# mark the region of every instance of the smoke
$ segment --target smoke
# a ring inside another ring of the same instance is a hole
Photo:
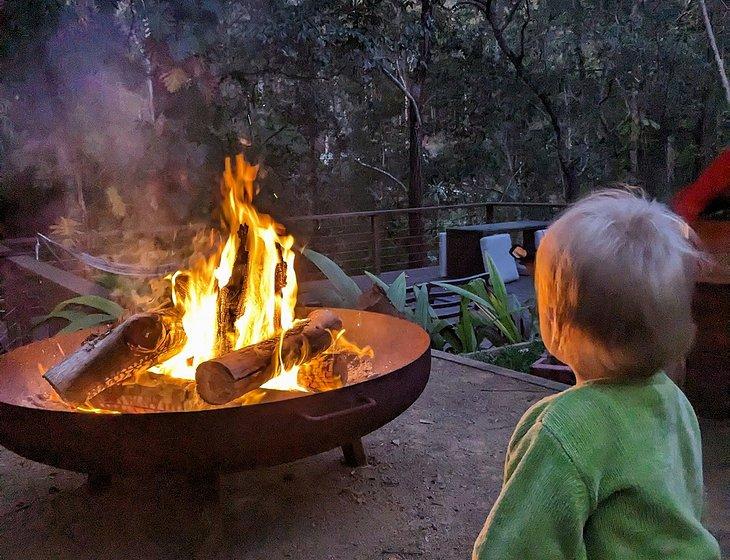
[[[56,21],[39,23],[51,27],[49,32],[36,31],[36,37],[25,45],[25,58],[20,53],[6,63],[10,71],[0,78],[0,183],[5,234],[31,234],[30,228],[44,230],[59,216],[71,217],[89,230],[140,229],[188,222],[214,185],[205,171],[207,151],[203,144],[187,140],[184,125],[168,117],[163,110],[154,111],[155,103],[161,104],[160,69],[152,66],[143,46],[145,38],[122,10],[122,3],[100,9],[93,3],[76,2],[61,7]],[[158,73],[149,77],[147,69]]]

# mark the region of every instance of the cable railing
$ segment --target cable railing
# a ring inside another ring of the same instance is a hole
[[[290,218],[285,221],[300,243],[330,257],[350,274],[359,274],[366,270],[378,273],[395,270],[437,265],[439,247],[438,234],[451,226],[481,224],[517,220],[550,220],[566,205],[559,203],[529,202],[487,202],[423,207],[314,215]]]
[[[564,205],[560,203],[528,202],[486,202],[409,208],[312,215],[286,218],[282,220],[297,240],[297,245],[311,248],[328,256],[350,274],[361,274],[365,270],[377,273],[438,265],[439,243],[438,234],[450,227],[518,220],[551,220]],[[111,263],[114,268],[99,265],[100,258],[94,256],[96,247],[68,250],[48,236],[39,234],[36,239],[36,259],[50,261],[74,271],[85,266],[129,275],[128,266]],[[190,237],[204,225],[193,224],[185,226],[168,227],[149,232],[161,237],[165,234],[183,239]],[[319,273],[302,258],[298,266],[303,279],[318,277]],[[90,238],[103,248],[106,236],[113,235],[96,233]],[[161,271],[135,270],[133,275],[156,277]]]

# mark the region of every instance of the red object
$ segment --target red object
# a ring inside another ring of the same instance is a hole
[[[703,172],[695,182],[679,191],[673,201],[673,209],[686,220],[692,222],[698,219],[702,211],[714,200],[726,192],[730,192],[730,149],[725,149]]]

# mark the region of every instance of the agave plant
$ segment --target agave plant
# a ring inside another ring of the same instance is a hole
[[[347,274],[339,265],[326,256],[310,249],[305,248],[300,252],[319,269],[331,283],[335,291],[334,295],[331,290],[327,289],[317,293],[321,300],[329,305],[348,308],[356,308],[358,300],[362,294],[362,290]]]
[[[385,294],[396,311],[419,325],[429,333],[433,348],[461,354],[478,351],[486,338],[496,346],[521,342],[531,339],[534,331],[532,327],[533,320],[526,306],[521,305],[515,297],[507,293],[505,285],[493,262],[489,258],[488,265],[491,291],[487,289],[484,279],[475,279],[462,287],[440,282],[434,284],[461,296],[459,321],[453,324],[439,318],[430,303],[427,285],[416,285],[412,287],[415,298],[413,306],[406,305],[407,296],[406,273],[402,273],[390,284],[366,270],[365,275]],[[355,308],[363,292],[354,281],[331,259],[310,249],[304,249],[301,253],[314,263],[331,282],[334,292],[329,287],[318,294],[320,301],[333,305]]]
[[[439,282],[435,284],[462,297],[462,307],[465,301],[473,304],[476,309],[476,314],[480,317],[482,326],[487,332],[485,336],[496,346],[523,342],[532,337],[532,321],[525,321],[525,314],[529,314],[528,308],[520,303],[515,296],[507,293],[505,285],[491,257],[486,260],[489,276],[490,290],[487,289],[485,282],[481,279],[476,279],[461,287]]]
[[[447,347],[448,341],[447,335],[453,327],[446,321],[439,318],[429,301],[428,287],[424,285],[419,286],[413,286],[415,300],[413,308],[404,307],[404,312],[409,319],[423,328],[430,336],[432,347],[438,350],[443,350]]]
[[[96,295],[84,295],[60,302],[49,314],[34,319],[34,327],[50,319],[56,318],[68,321],[67,325],[58,332],[67,333],[117,321],[122,315],[125,310],[115,302]]]

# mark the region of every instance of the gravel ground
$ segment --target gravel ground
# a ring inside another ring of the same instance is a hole
[[[515,423],[530,404],[551,392],[547,388],[434,358],[431,381],[421,399],[398,419],[364,439],[371,465],[354,470],[343,465],[338,450],[278,467],[223,477],[219,500],[178,480],[120,481],[102,493],[91,493],[82,476],[32,463],[0,448],[0,559],[167,559],[190,558],[252,560],[345,560],[468,559],[473,542],[500,487],[504,450]],[[713,471],[708,479],[715,502],[710,519],[727,542],[727,502],[722,501],[727,495],[727,422],[710,425]]]

